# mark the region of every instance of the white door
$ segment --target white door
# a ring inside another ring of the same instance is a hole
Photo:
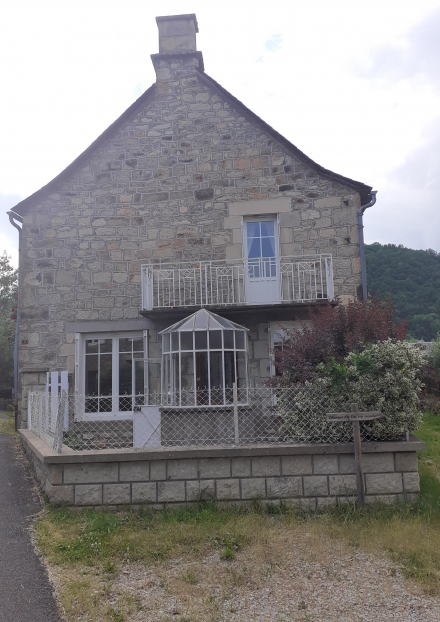
[[[275,218],[256,218],[244,221],[245,268],[246,304],[256,304],[275,303],[280,302],[279,269],[277,222]]]

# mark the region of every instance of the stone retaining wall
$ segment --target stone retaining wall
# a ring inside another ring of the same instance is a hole
[[[330,445],[252,446],[138,451],[134,450],[109,450],[76,452],[63,446],[62,454],[58,454],[32,432],[20,430],[24,446],[34,466],[39,483],[51,502],[74,506],[91,506],[148,505],[159,508],[167,504],[184,504],[212,498],[226,503],[245,504],[257,498],[266,503],[296,506],[309,510],[353,501],[356,495],[356,480],[352,444]],[[426,448],[424,443],[413,436],[409,441],[372,443],[363,443],[363,461],[367,503],[378,501],[392,503],[407,497],[412,503],[418,499],[419,479],[416,451]]]

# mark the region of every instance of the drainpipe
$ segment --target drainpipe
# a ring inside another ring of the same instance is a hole
[[[11,224],[19,231],[19,238],[18,255],[19,259],[18,270],[18,286],[17,305],[15,338],[14,353],[14,399],[15,421],[15,430],[18,431],[18,346],[19,330],[20,308],[20,277],[21,255],[22,229],[15,221],[16,220],[22,224],[23,220],[21,216],[12,211],[7,212]]]
[[[361,267],[361,273],[362,295],[364,301],[367,302],[367,285],[366,268],[363,231],[364,227],[363,222],[363,215],[366,209],[372,206],[376,203],[376,195],[378,191],[370,191],[371,198],[370,202],[360,207],[357,213],[358,222],[359,238],[360,259]]]

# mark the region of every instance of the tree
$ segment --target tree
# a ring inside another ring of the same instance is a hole
[[[11,387],[13,383],[14,365],[13,359],[14,351],[15,332],[17,301],[17,279],[18,271],[10,264],[10,256],[4,251],[0,258],[0,380],[0,387],[7,388]]]
[[[390,244],[384,245],[376,243],[369,245],[365,245],[368,289],[374,297],[385,297],[392,294],[396,307],[396,315],[398,319],[407,319],[408,327],[411,336],[428,341],[433,341],[440,330],[440,254],[431,249],[426,250],[415,250]]]

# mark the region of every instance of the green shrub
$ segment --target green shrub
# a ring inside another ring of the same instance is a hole
[[[334,357],[327,365],[318,365],[313,379],[301,386],[293,387],[291,392],[280,390],[277,399],[276,410],[282,421],[282,433],[298,442],[339,442],[352,439],[351,424],[327,423],[325,416],[325,412],[339,412],[348,411],[350,402],[356,402],[360,411],[381,411],[385,417],[374,421],[362,423],[362,437],[380,440],[405,438],[406,432],[417,429],[421,421],[420,401],[419,396],[423,385],[418,376],[418,372],[426,360],[424,353],[405,342],[389,339],[382,342],[366,346],[362,352],[353,352],[347,355],[342,362],[337,362]]]

